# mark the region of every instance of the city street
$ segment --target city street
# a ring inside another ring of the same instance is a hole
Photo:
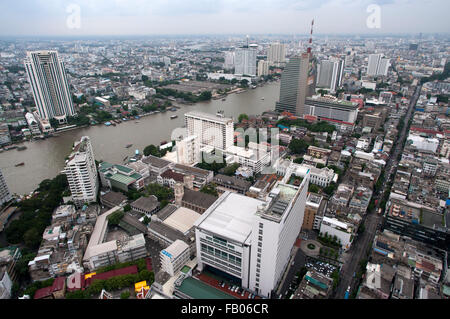
[[[346,291],[349,286],[351,287],[350,294],[356,289],[358,289],[358,283],[357,278],[353,278],[353,274],[358,271],[360,261],[364,259],[367,254],[367,250],[375,235],[378,225],[382,220],[382,215],[377,214],[381,200],[378,200],[377,204],[372,212],[368,212],[362,222],[365,226],[365,231],[361,234],[359,234],[348,252],[349,256],[341,270],[340,277],[340,282],[337,288],[334,298],[339,299],[343,299]],[[403,149],[403,142],[406,136],[408,126],[407,123],[411,119],[413,110],[417,102],[421,87],[419,86],[412,98],[411,102],[404,120],[405,125],[400,133],[395,146],[394,151],[389,158],[385,168],[386,172],[390,172],[390,168],[397,165],[397,157]],[[379,194],[383,194],[389,178],[389,173],[388,173],[385,180],[382,188]]]

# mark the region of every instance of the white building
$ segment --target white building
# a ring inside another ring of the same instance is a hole
[[[353,228],[351,224],[337,220],[339,219],[326,217],[324,216],[321,223],[320,232],[323,235],[327,234],[330,236],[335,236],[339,239],[342,246],[345,250],[349,249],[352,241],[353,232]]]
[[[272,43],[269,48],[267,54],[267,61],[268,61],[270,65],[279,66],[284,63],[286,62],[286,45],[284,44],[276,43]]]
[[[256,76],[256,60],[257,52],[255,49],[246,47],[236,49],[235,54],[235,74],[242,75],[252,76]]]
[[[321,187],[325,187],[329,186],[332,181],[337,181],[337,176],[331,168],[325,167],[320,169],[315,167],[311,165],[301,164],[300,165],[293,163],[292,165],[296,167],[293,173],[299,177],[305,178],[309,173],[309,182],[317,185]]]
[[[321,61],[317,68],[317,82],[316,87],[328,90],[330,93],[334,93],[341,84],[342,79],[343,75],[344,65],[344,60],[334,59],[326,60]]]
[[[12,196],[8,187],[5,180],[1,170],[0,171],[0,205],[2,205],[12,199]]]
[[[390,60],[385,58],[384,59],[382,54],[370,54],[368,60],[367,75],[372,76],[382,75],[383,76],[387,76],[388,69],[390,65]]]
[[[190,254],[190,250],[189,245],[184,242],[180,240],[176,240],[168,247],[164,249],[160,252],[161,270],[166,272],[172,276],[174,276],[176,272],[180,270],[189,260]]]
[[[196,135],[192,135],[185,138],[176,141],[176,149],[177,163],[187,165],[193,165],[201,161],[201,157],[199,140]]]
[[[205,146],[210,146],[218,149],[225,150],[234,144],[234,128],[233,119],[203,112],[193,111],[185,114],[185,122],[188,136],[196,135],[199,139],[200,147]]]
[[[233,51],[227,51],[229,52],[225,52],[224,63],[224,69],[228,69],[229,70],[233,68],[234,68],[235,58],[235,52]]]
[[[83,136],[79,142],[75,143],[72,153],[66,161],[65,169],[61,172],[67,176],[67,177],[73,201],[77,206],[96,201],[98,188],[97,171],[93,152],[89,137]]]
[[[260,173],[264,168],[270,164],[271,156],[271,152],[266,152],[262,150],[252,149],[247,149],[243,147],[235,146],[230,146],[225,151],[227,163],[239,163],[241,166],[250,168],[254,173]]]
[[[28,126],[30,130],[33,135],[37,135],[41,134],[41,132],[39,128],[39,124],[37,120],[34,118],[33,114],[28,112],[28,113],[25,114],[25,116]]]
[[[60,122],[65,120],[66,116],[71,116],[75,115],[75,110],[73,104],[63,60],[58,57],[57,51],[36,51],[34,52],[27,52],[27,56],[25,60],[25,66],[37,109],[42,119],[48,119],[57,118]]]
[[[435,138],[428,138],[424,137],[414,134],[409,134],[408,138],[407,139],[408,143],[412,143],[410,144],[415,147],[419,150],[430,151],[434,153],[436,153],[437,149],[439,145],[439,139]]]
[[[13,283],[11,279],[6,270],[6,267],[3,269],[0,268],[0,300],[5,299],[10,299],[11,297],[11,292]]]
[[[206,266],[217,269],[235,277],[240,282],[241,286],[263,297],[270,297],[271,292],[276,289],[289,262],[291,250],[299,233],[302,224],[308,186],[307,177],[299,187],[279,183],[270,193],[265,201],[234,193],[226,192],[195,222],[198,268],[201,272]]]
[[[269,74],[269,62],[264,60],[259,60],[258,65],[258,70],[257,75],[260,76],[265,76]]]

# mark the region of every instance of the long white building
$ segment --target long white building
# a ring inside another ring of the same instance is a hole
[[[80,141],[75,143],[72,153],[66,161],[65,168],[62,173],[66,174],[74,203],[79,207],[85,203],[95,202],[97,197],[98,187],[97,170],[95,162],[93,150],[88,136],[83,136]]]
[[[200,146],[210,146],[219,149],[224,150],[233,145],[234,143],[234,128],[233,119],[217,115],[195,111],[185,113],[185,123],[187,131],[187,135],[190,136],[194,135],[198,137]]]
[[[25,66],[29,81],[37,108],[39,114],[42,119],[49,119],[56,118],[61,122],[65,121],[65,117],[75,115],[75,110],[73,104],[65,69],[63,60],[59,58],[57,51],[35,51],[33,52],[27,52],[27,56],[25,60]]]
[[[370,54],[368,60],[367,75],[372,76],[382,75],[383,76],[387,76],[388,69],[390,65],[390,60],[386,58],[385,57],[384,59],[382,54]]]
[[[290,254],[303,222],[304,211],[308,186],[308,178],[305,178],[299,187],[280,183],[274,187],[265,200],[261,200],[234,193],[226,192],[195,222],[198,267],[200,271],[211,266],[215,271],[223,272],[234,277],[245,288],[263,297],[269,298],[272,292],[279,284],[290,259]]]

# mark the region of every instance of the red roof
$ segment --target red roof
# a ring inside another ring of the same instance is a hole
[[[54,292],[63,290],[65,285],[66,277],[60,277],[56,278],[51,286],[43,288],[40,289],[35,292],[34,299],[40,299],[45,298],[51,296]]]
[[[353,126],[353,124],[352,123],[339,120],[329,119],[330,118],[321,117],[321,120],[326,121],[339,123]]]
[[[138,273],[138,267],[135,265],[134,265],[126,267],[98,274],[95,275],[90,278],[86,279],[86,286],[89,286],[92,282],[94,280],[107,280],[107,279],[123,275],[134,274]]]
[[[181,174],[173,171],[169,169],[170,170],[167,170],[163,173],[160,176],[163,178],[172,179],[178,182],[183,182],[184,180],[184,175]]]
[[[440,134],[441,132],[433,130],[420,128],[421,127],[411,127],[412,132],[413,131],[416,131],[428,134],[437,135],[435,134]]]

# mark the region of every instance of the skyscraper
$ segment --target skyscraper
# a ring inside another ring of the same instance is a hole
[[[321,61],[317,68],[317,87],[320,88],[326,89],[332,93],[334,93],[341,84],[343,74],[344,64],[344,60],[331,59],[329,60],[325,60]]]
[[[251,49],[248,45],[241,48],[236,49],[235,54],[235,74],[240,75],[256,76],[256,59],[257,53],[256,49],[252,48]]]
[[[2,205],[12,199],[12,197],[1,170],[0,171],[0,205]]]
[[[258,65],[258,76],[264,76],[269,74],[269,62],[264,60],[259,60]]]
[[[367,75],[371,76],[375,76],[379,75],[386,76],[390,65],[390,60],[386,58],[385,57],[384,59],[382,54],[370,54],[368,60]]]
[[[286,60],[286,45],[284,44],[276,43],[272,43],[269,48],[268,50],[267,57],[267,61],[271,64],[269,65],[279,66],[287,61]]]
[[[98,188],[97,170],[95,162],[93,150],[88,136],[83,136],[80,141],[75,143],[72,153],[66,161],[66,166],[62,173],[66,174],[73,201],[77,206],[96,201]]]
[[[39,114],[42,119],[48,119],[57,118],[61,123],[65,121],[66,116],[71,116],[75,115],[75,110],[73,104],[65,69],[63,61],[58,56],[57,51],[36,51],[34,52],[27,52],[27,56],[25,60],[25,65],[37,109]]]
[[[305,103],[306,97],[309,97],[313,95],[315,90],[316,64],[315,60],[311,52],[306,52],[298,56],[292,57],[283,72],[281,77],[280,92],[280,97],[279,102],[276,103],[276,110],[280,112],[285,111],[293,113],[301,117],[305,112]]]

